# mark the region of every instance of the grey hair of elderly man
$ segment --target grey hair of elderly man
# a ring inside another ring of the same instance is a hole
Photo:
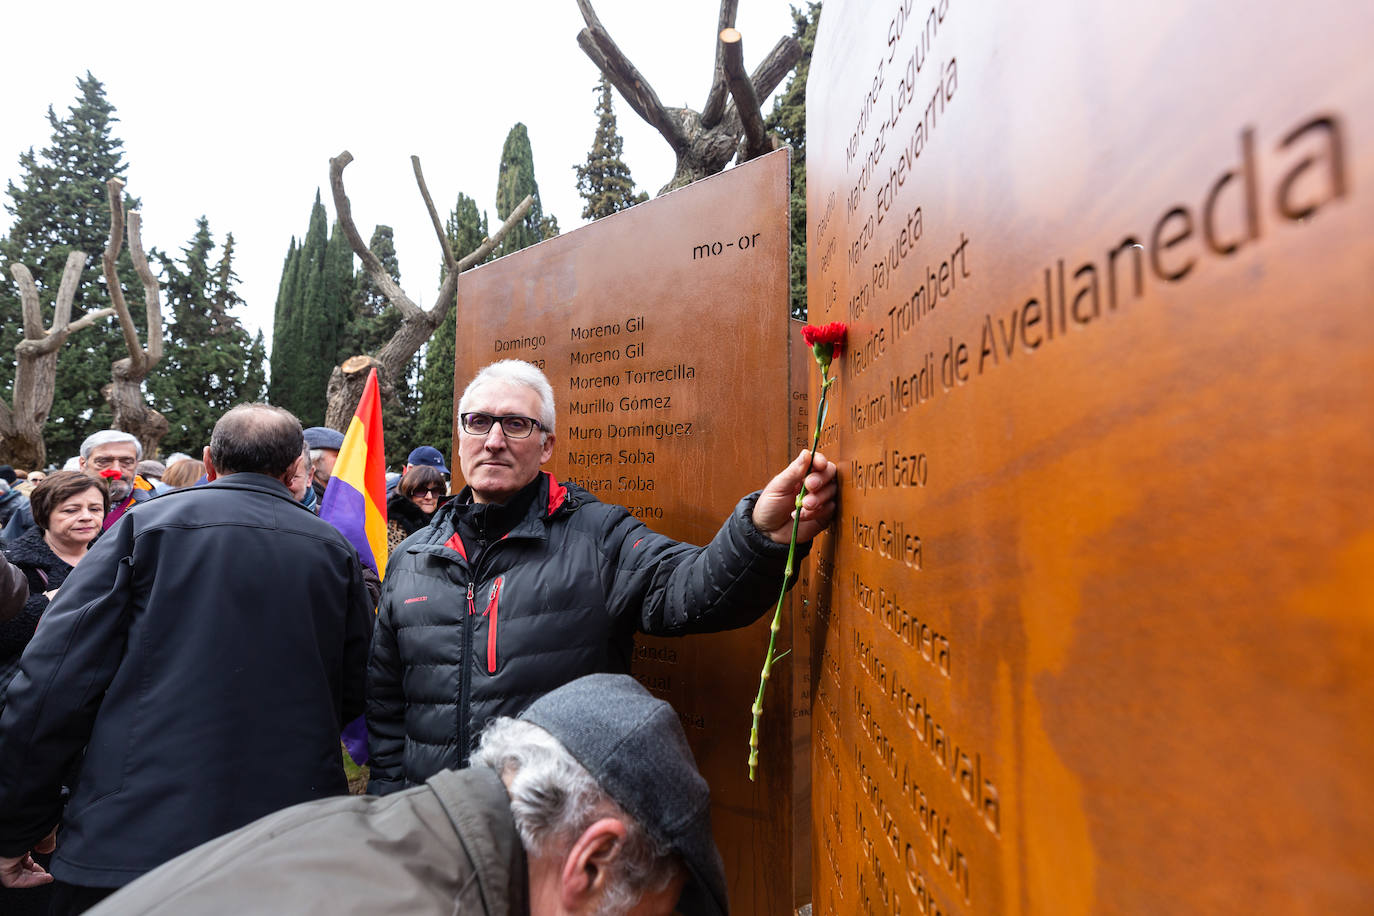
[[[92,910],[90,914],[236,914],[244,912],[463,914],[530,913],[536,916],[669,916],[729,916],[724,869],[711,834],[708,788],[697,770],[675,711],[626,675],[598,674],[580,678],[539,698],[516,719],[498,718],[487,727],[469,769],[440,771],[424,785],[383,797],[337,797],[285,809],[193,850],[142,877]]]
[[[129,433],[114,429],[105,429],[92,434],[82,441],[79,451],[79,457],[83,460],[88,459],[95,448],[113,443],[128,442],[133,443],[138,461],[142,460],[143,450],[138,438]]]

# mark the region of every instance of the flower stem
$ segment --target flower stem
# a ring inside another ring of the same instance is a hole
[[[750,781],[754,781],[758,760],[758,730],[763,708],[763,699],[773,663],[783,657],[774,655],[777,635],[781,627],[781,620],[787,589],[795,570],[794,565],[802,503],[806,490],[804,474],[801,488],[796,498],[788,553],[782,585],[770,630],[770,641],[762,670],[758,693],[752,708],[752,721],[749,744],[750,748],[748,764]],[[828,362],[821,362],[822,378],[821,395],[817,408],[816,420],[806,473],[810,472],[824,419],[828,390],[833,381],[828,375]]]

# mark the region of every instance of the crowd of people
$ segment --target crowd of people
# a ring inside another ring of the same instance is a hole
[[[88,436],[72,469],[6,482],[0,568],[0,912],[193,913],[259,911],[494,913],[727,913],[726,880],[709,828],[708,796],[673,710],[628,677],[635,633],[675,636],[747,626],[770,606],[784,571],[794,512],[803,546],[832,520],[836,466],[806,451],[733,510],[709,545],[689,546],[654,532],[624,510],[546,472],[557,434],[553,390],[536,366],[509,359],[481,369],[459,398],[457,461],[465,486],[454,494],[442,452],[418,445],[389,484],[386,523],[391,554],[380,584],[345,536],[317,515],[344,437],[265,404],[239,405],[220,418],[201,457],[156,462],[126,433],[107,429]],[[371,771],[367,797],[347,797],[339,733],[365,710]]]

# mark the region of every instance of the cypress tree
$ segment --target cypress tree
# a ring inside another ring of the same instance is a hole
[[[557,235],[559,231],[556,218],[544,215],[535,178],[533,156],[527,129],[523,123],[516,123],[508,134],[502,152],[496,197],[497,218],[503,222],[527,195],[532,195],[534,199],[531,207],[519,225],[512,227],[498,248],[498,255],[509,254]]]
[[[349,354],[341,354],[353,312],[353,254],[336,220],[332,235],[327,232],[327,215],[318,189],[307,232],[293,256],[289,250],[279,290],[273,344],[271,402],[294,412],[305,426],[322,424],[325,415],[327,385],[332,368]]]
[[[298,362],[296,337],[293,320],[297,291],[296,278],[299,272],[300,250],[296,239],[293,235],[284,261],[274,313],[272,352],[270,362],[270,375],[269,398],[271,403],[282,405],[286,391],[294,387],[291,373]]]
[[[447,453],[453,437],[455,380],[456,309],[451,309],[446,319],[429,339],[425,349],[424,365],[419,380],[419,408],[413,443],[432,445]],[[478,248],[490,232],[486,213],[480,213],[473,199],[460,192],[455,207],[447,221],[446,229],[451,249],[459,260]]]
[[[244,304],[235,288],[239,280],[233,269],[233,236],[228,235],[221,256],[212,269],[209,261],[214,245],[206,217],[199,218],[195,235],[184,250],[180,265],[165,255],[158,255],[162,263],[165,324],[165,354],[157,374],[149,379],[149,388],[159,410],[169,419],[170,429],[162,441],[163,450],[198,454],[207,443],[215,421],[234,404],[261,399],[263,391],[263,365],[260,334],[256,345],[231,311]]]
[[[603,74],[597,86],[598,100],[596,111],[598,121],[591,149],[584,165],[574,167],[579,195],[587,202],[581,215],[584,219],[595,220],[646,201],[649,197],[644,191],[636,195],[629,167],[622,159],[623,141],[618,132],[612,100],[611,85]]]
[[[79,250],[89,255],[73,304],[73,318],[110,304],[99,257],[108,240],[110,214],[106,181],[126,174],[121,141],[113,135],[115,108],[105,97],[103,84],[88,72],[77,81],[78,97],[62,119],[50,105],[47,116],[52,129],[50,145],[37,154],[31,149],[20,155],[21,180],[8,182],[8,211],[15,218],[7,236],[0,243],[0,263],[22,262],[31,269],[44,298],[44,321],[51,321],[51,308],[68,252]],[[82,439],[94,430],[111,425],[111,413],[99,390],[110,381],[111,362],[129,355],[114,318],[72,337],[59,353],[53,405],[43,433],[49,456],[58,463],[76,453]],[[0,272],[0,353],[11,354],[22,333],[22,312],[18,289],[6,268]],[[141,289],[125,244],[117,267],[127,289]],[[0,357],[0,387],[13,382],[14,360]],[[147,332],[144,311],[135,306],[130,310],[140,332]],[[126,209],[137,209],[138,200],[125,196]],[[141,302],[141,295],[130,298],[133,303]]]
[[[806,84],[821,11],[820,2],[808,2],[806,9],[792,7],[794,34],[802,48],[803,53],[782,94],[775,99],[773,110],[764,121],[768,130],[775,133],[792,148],[791,163],[792,188],[790,201],[791,235],[790,270],[791,314],[794,318],[805,319],[807,314],[806,291],[806,148],[805,109]]]

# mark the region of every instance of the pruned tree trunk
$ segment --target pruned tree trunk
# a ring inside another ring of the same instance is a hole
[[[11,264],[10,271],[20,290],[24,336],[15,348],[17,363],[11,404],[0,399],[0,462],[24,468],[40,468],[46,463],[46,449],[41,432],[54,400],[58,353],[70,335],[113,313],[109,308],[89,312],[73,322],[69,320],[74,298],[86,259],[85,253],[74,251],[68,255],[54,306],[52,328],[44,329],[38,289],[31,272],[24,264]]]
[[[589,0],[576,0],[586,26],[578,35],[578,44],[636,112],[662,135],[678,157],[674,178],[659,191],[660,195],[722,171],[736,154],[743,162],[776,148],[776,141],[763,136],[759,99],[766,99],[803,56],[800,44],[790,35],[781,39],[749,77],[744,75],[739,33],[733,27],[738,0],[721,0],[715,67],[711,88],[702,111],[664,106],[649,83],[614,42],[596,14]],[[744,149],[740,146],[748,124],[752,133]],[[737,73],[732,77],[730,71],[732,53]],[[750,91],[745,93],[743,83],[747,83]]]
[[[113,426],[138,437],[146,456],[152,456],[170,426],[165,417],[147,404],[142,384],[161,359],[163,348],[159,285],[150,268],[141,242],[141,217],[138,211],[128,213],[128,239],[131,258],[144,290],[148,343],[143,347],[125,299],[117,271],[117,261],[122,245],[125,219],[122,190],[123,182],[116,178],[107,182],[111,208],[111,228],[109,241],[102,256],[103,269],[115,313],[118,318],[130,356],[112,364],[112,382],[102,388],[102,395],[112,408]]]
[[[332,371],[327,390],[326,426],[345,432],[360,399],[370,368],[377,368],[382,399],[385,404],[394,397],[394,380],[402,374],[415,355],[445,319],[456,298],[459,273],[485,259],[515,225],[520,223],[533,203],[533,196],[527,196],[510,214],[501,227],[475,250],[461,259],[455,258],[425,183],[418,157],[411,157],[416,179],[439,240],[445,264],[445,270],[435,305],[428,311],[417,305],[391,277],[378,259],[364,243],[351,215],[351,205],[343,186],[343,170],[354,159],[349,151],[345,151],[331,160],[330,183],[339,223],[351,247],[378,288],[402,317],[401,325],[375,355],[354,355]]]

